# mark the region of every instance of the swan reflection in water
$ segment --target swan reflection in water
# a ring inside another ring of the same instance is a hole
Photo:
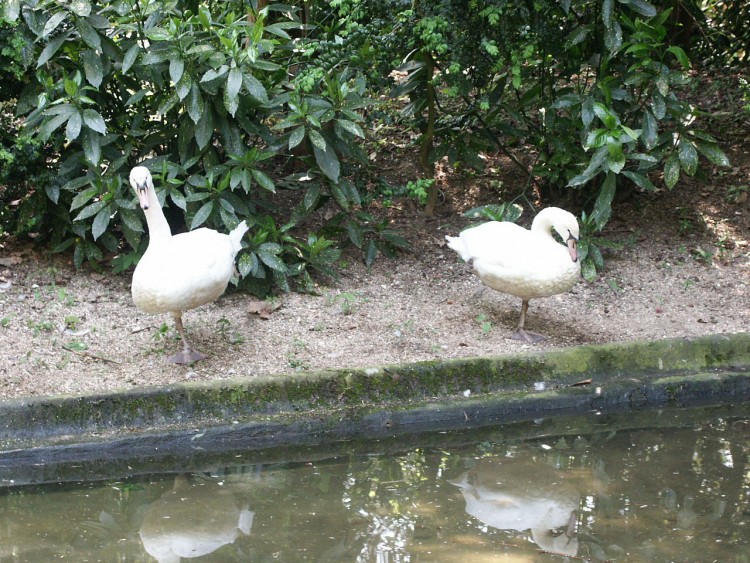
[[[249,536],[255,514],[246,506],[239,503],[234,494],[219,482],[211,480],[190,480],[184,476],[178,476],[175,480],[174,487],[149,506],[140,529],[140,537],[146,551],[161,563],[179,563],[182,558],[194,558],[209,554],[223,546],[234,542],[241,533]]]
[[[539,461],[500,457],[480,458],[475,467],[450,482],[460,488],[465,500],[467,513],[487,525],[501,530],[530,531],[532,539],[542,550],[575,557],[578,550],[578,540],[574,533],[580,497],[579,491],[567,481],[562,472]]]

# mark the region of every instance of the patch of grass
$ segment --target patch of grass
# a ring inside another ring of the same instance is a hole
[[[715,253],[709,249],[704,249],[701,247],[696,247],[692,252],[692,256],[697,260],[704,263],[704,264],[709,265],[712,263]]]
[[[51,332],[54,330],[54,326],[52,322],[48,320],[38,321],[34,321],[28,320],[28,326],[32,331],[34,337],[38,336],[41,332]]]
[[[492,323],[485,314],[480,314],[475,318],[479,324],[482,331],[483,336],[488,336],[491,331],[492,327]]]
[[[1,318],[0,319],[0,327],[6,328],[10,325],[12,317],[10,316],[6,316]]]
[[[75,304],[75,299],[70,295],[64,287],[59,287],[61,288],[57,288],[57,298],[59,302],[67,306],[71,306]]]
[[[341,312],[345,315],[351,315],[363,304],[367,302],[367,299],[360,293],[342,292],[333,296],[329,296],[328,301],[329,305],[339,305]]]
[[[732,185],[727,188],[727,192],[726,197],[727,201],[735,204],[739,204],[747,202],[750,195],[750,185]]]
[[[223,339],[231,344],[242,344],[245,340],[244,336],[235,330],[231,330],[231,321],[223,317],[216,322],[217,326],[216,331]]]
[[[66,316],[64,320],[65,324],[65,328],[71,330],[76,330],[80,325],[82,321],[79,317],[74,315],[69,315],[71,316]]]
[[[310,364],[308,360],[298,357],[299,354],[307,350],[308,347],[306,342],[300,339],[295,337],[292,342],[292,347],[287,356],[287,360],[290,367],[297,371],[306,371],[310,369]]]

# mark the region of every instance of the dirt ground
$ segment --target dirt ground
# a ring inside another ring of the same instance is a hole
[[[513,180],[501,158],[482,175],[466,179],[447,171],[440,183],[446,197],[434,218],[425,218],[411,201],[401,201],[388,211],[392,224],[410,240],[410,248],[395,259],[379,258],[369,270],[355,253],[346,253],[337,281],[321,280],[318,295],[287,293],[273,300],[278,307],[266,319],[253,312],[258,303],[252,296],[230,291],[215,303],[185,313],[184,322],[196,348],[210,357],[189,367],[169,364],[165,358],[180,348],[170,319],[136,311],[129,294],[130,276],[74,270],[69,259],[8,237],[0,240],[0,399],[59,394],[99,393],[117,389],[321,369],[376,365],[539,350],[600,343],[750,331],[750,151],[743,142],[749,119],[746,115],[734,120],[721,141],[733,164],[729,169],[708,169],[707,180],[685,179],[673,190],[634,196],[615,203],[613,218],[602,235],[623,245],[606,253],[606,270],[592,283],[582,281],[566,294],[532,301],[526,327],[550,338],[533,346],[506,338],[517,323],[521,300],[485,288],[443,241],[446,234],[456,234],[471,221],[460,215],[467,208],[499,198],[486,187]],[[413,162],[394,153],[391,181],[415,180]],[[519,223],[528,226],[532,214],[527,210]]]

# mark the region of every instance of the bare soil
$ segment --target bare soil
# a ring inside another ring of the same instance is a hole
[[[506,158],[495,157],[484,175],[467,177],[445,169],[440,180],[444,199],[434,218],[425,218],[411,200],[396,201],[394,207],[381,210],[410,242],[410,248],[394,259],[379,258],[371,269],[365,267],[359,255],[348,251],[337,281],[320,280],[318,295],[291,293],[278,296],[267,319],[257,314],[258,301],[250,295],[230,291],[215,303],[185,313],[184,322],[195,346],[210,358],[189,366],[171,365],[165,358],[181,347],[170,319],[138,312],[129,294],[130,276],[74,270],[67,256],[53,255],[33,244],[8,237],[0,240],[0,399],[60,394],[100,393],[117,389],[321,369],[377,365],[538,350],[601,343],[748,331],[750,327],[750,159],[743,132],[749,129],[746,115],[731,114],[716,128],[733,165],[730,169],[709,169],[705,180],[685,179],[672,191],[636,195],[615,203],[613,218],[602,235],[623,245],[606,253],[606,269],[593,283],[582,281],[566,294],[532,301],[526,327],[549,337],[534,346],[507,338],[517,323],[521,300],[485,288],[443,241],[446,234],[456,234],[470,222],[460,214],[469,207],[503,199],[502,185],[514,186],[519,173]],[[392,147],[379,156],[380,167],[394,184],[417,178],[413,149]],[[527,211],[520,222],[527,227],[532,215]]]

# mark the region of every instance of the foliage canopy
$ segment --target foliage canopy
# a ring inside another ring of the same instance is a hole
[[[9,0],[6,16],[33,55],[16,108],[25,120],[26,139],[45,154],[52,178],[23,201],[16,232],[42,231],[60,250],[73,249],[76,265],[117,253],[116,268],[132,265],[144,249],[143,224],[125,180],[130,167],[145,160],[163,189],[160,195],[190,230],[204,225],[227,230],[245,218],[252,230],[238,264],[244,283],[257,292],[311,286],[310,270],[332,275],[341,239],[361,248],[367,262],[406,243],[363,209],[367,159],[361,145],[369,124],[386,118],[373,102],[381,92],[408,99],[399,118],[418,133],[423,174],[421,196],[431,212],[438,188],[430,181],[435,161],[446,158],[453,167],[482,168],[482,153],[499,150],[515,158],[512,148],[521,144],[532,148],[531,163],[517,161],[529,174],[516,199],[529,201],[532,184],[542,194],[575,194],[588,212],[584,222],[592,234],[606,226],[617,187],[654,190],[658,181],[674,188],[682,174],[696,175],[702,156],[715,165],[729,164],[713,137],[693,127],[698,110],[682,95],[691,81],[689,55],[682,47],[668,44],[670,13],[645,0],[538,0],[534,3],[377,0],[330,0],[292,5],[272,3],[260,9],[257,2],[181,2],[174,0],[80,0],[68,3],[45,0]],[[329,201],[338,209],[318,231],[299,236],[305,220]],[[591,242],[587,276],[593,276],[602,256]],[[280,189],[294,202],[282,213],[274,202]]]

